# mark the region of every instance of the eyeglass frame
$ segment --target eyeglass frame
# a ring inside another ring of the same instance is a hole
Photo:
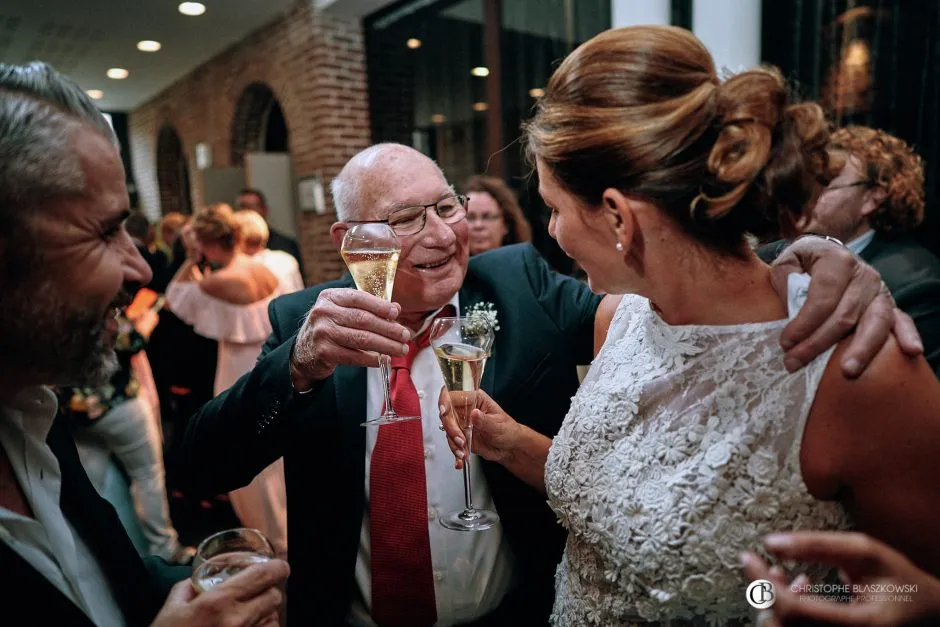
[[[823,191],[823,193],[845,189],[853,187],[860,187],[858,186],[871,187],[875,184],[871,181],[866,179],[864,180],[859,180],[844,184],[835,186],[827,186]]]
[[[403,237],[408,237],[420,234],[427,225],[427,211],[433,208],[435,212],[444,223],[449,225],[458,223],[467,218],[467,209],[469,205],[469,196],[462,194],[452,194],[432,203],[421,205],[411,205],[392,211],[385,219],[367,220],[347,220],[343,223],[350,224],[387,224],[395,232],[396,236]],[[423,209],[422,214],[415,214],[421,216],[422,223],[420,228],[412,233],[398,233],[395,228],[391,223],[392,218],[397,214],[417,209],[419,208]],[[457,201],[458,205],[463,210],[463,215],[456,219],[441,217],[438,206],[442,203],[452,199]],[[453,221],[448,222],[449,219]]]

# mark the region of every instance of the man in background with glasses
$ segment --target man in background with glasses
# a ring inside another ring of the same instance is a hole
[[[880,130],[850,125],[835,132],[829,141],[832,154],[845,162],[842,170],[820,196],[811,214],[798,225],[802,231],[837,238],[880,273],[900,309],[912,317],[924,344],[925,357],[940,377],[940,259],[914,239],[914,233],[924,218],[924,175],[922,159],[904,141]]]
[[[244,486],[267,465],[284,455],[288,492],[288,524],[292,574],[288,586],[288,624],[296,625],[545,625],[554,599],[554,576],[566,535],[542,496],[497,464],[485,461],[473,465],[470,480],[476,506],[497,511],[501,524],[482,533],[448,531],[439,524],[440,513],[463,509],[463,488],[439,422],[438,396],[443,380],[431,350],[414,343],[438,312],[465,313],[476,305],[495,312],[499,329],[480,386],[520,422],[550,437],[556,435],[578,385],[576,366],[591,362],[596,341],[603,342],[612,307],[576,280],[553,273],[530,244],[508,246],[470,258],[465,198],[455,194],[438,166],[417,150],[398,144],[378,144],[359,153],[348,162],[331,186],[338,220],[330,230],[337,251],[351,223],[387,221],[402,245],[391,303],[356,289],[348,277],[275,300],[269,309],[273,331],[253,371],[196,413],[186,434],[181,473],[193,493],[215,494]],[[835,343],[845,331],[822,304],[826,299],[866,318],[869,324],[859,331],[855,356],[865,363],[882,346],[894,318],[888,297],[877,297],[881,281],[839,245],[807,237],[795,246],[783,274],[801,267],[839,287],[804,306],[800,342],[820,327],[813,345],[800,344],[802,364]],[[379,354],[410,358],[409,371],[422,417],[417,453],[401,452],[408,461],[418,458],[419,478],[399,476],[400,497],[380,500],[398,504],[389,512],[371,511],[370,504],[379,500],[369,478],[380,473],[372,454],[379,429],[393,429],[407,423],[366,429],[359,425],[382,410],[382,389],[377,368]],[[389,533],[397,546],[422,548],[387,553]],[[390,598],[409,601],[395,604],[398,613],[388,611]]]

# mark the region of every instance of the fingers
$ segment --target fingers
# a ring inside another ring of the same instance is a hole
[[[766,537],[764,542],[766,549],[781,559],[788,560],[823,563],[840,568],[853,577],[871,574],[879,569],[882,562],[880,558],[885,551],[892,551],[884,545],[863,534],[850,532],[793,532],[785,534],[774,534]]]
[[[842,369],[846,377],[851,378],[859,376],[871,362],[888,340],[896,320],[894,313],[895,308],[893,300],[885,294],[877,297],[863,314],[859,321],[857,329],[849,344],[842,358]]]
[[[466,443],[463,432],[459,426],[450,399],[450,395],[443,386],[439,398],[439,407],[441,423],[444,428],[448,445],[455,458],[455,469],[460,470],[463,468],[463,461],[466,455],[465,449]]]
[[[336,288],[324,290],[318,297],[318,301],[329,301],[340,307],[364,310],[380,318],[388,320],[396,320],[400,312],[400,305],[386,301],[371,294],[350,288]]]
[[[270,589],[274,589],[288,578],[290,569],[285,561],[277,559],[273,559],[267,562],[253,565],[239,573],[224,583],[212,589],[207,595],[217,590],[226,592],[238,600],[246,601],[264,593]],[[257,614],[259,618],[267,612]]]
[[[923,344],[915,325],[911,317],[896,307],[892,311],[894,320],[893,332],[903,353],[910,357],[916,357],[923,354],[924,349]]]
[[[190,579],[186,579],[175,584],[172,588],[166,600],[166,605],[188,603],[196,597],[197,593]]]
[[[283,594],[277,587],[271,588],[242,604],[238,611],[245,625],[257,625],[268,621],[269,616],[273,614],[276,616],[283,600]]]

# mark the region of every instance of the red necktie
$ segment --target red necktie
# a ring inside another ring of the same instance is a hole
[[[380,426],[370,462],[370,511],[372,598],[372,617],[380,627],[423,627],[433,625],[437,618],[428,523],[428,512],[422,420],[413,420]],[[405,357],[391,357],[391,402],[396,413],[405,416],[421,416],[420,401],[409,371],[417,354],[429,346],[430,326],[425,331],[408,344],[409,350]],[[439,315],[453,315],[453,309],[446,306]]]

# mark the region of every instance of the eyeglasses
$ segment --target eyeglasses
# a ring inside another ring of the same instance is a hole
[[[467,214],[467,220],[470,224],[479,222],[481,223],[494,222],[500,220],[503,218],[502,214],[495,214],[488,213],[484,214],[476,215]]]
[[[868,187],[872,185],[870,181],[866,180],[861,180],[839,185],[831,185],[827,186],[823,192],[824,193],[853,187],[862,186]]]
[[[433,209],[445,224],[456,224],[467,216],[466,209],[470,199],[464,195],[453,195],[430,204],[405,207],[391,212],[386,220],[366,221],[346,221],[352,224],[368,222],[380,222],[387,223],[398,236],[409,236],[419,234],[426,225],[428,209]]]

